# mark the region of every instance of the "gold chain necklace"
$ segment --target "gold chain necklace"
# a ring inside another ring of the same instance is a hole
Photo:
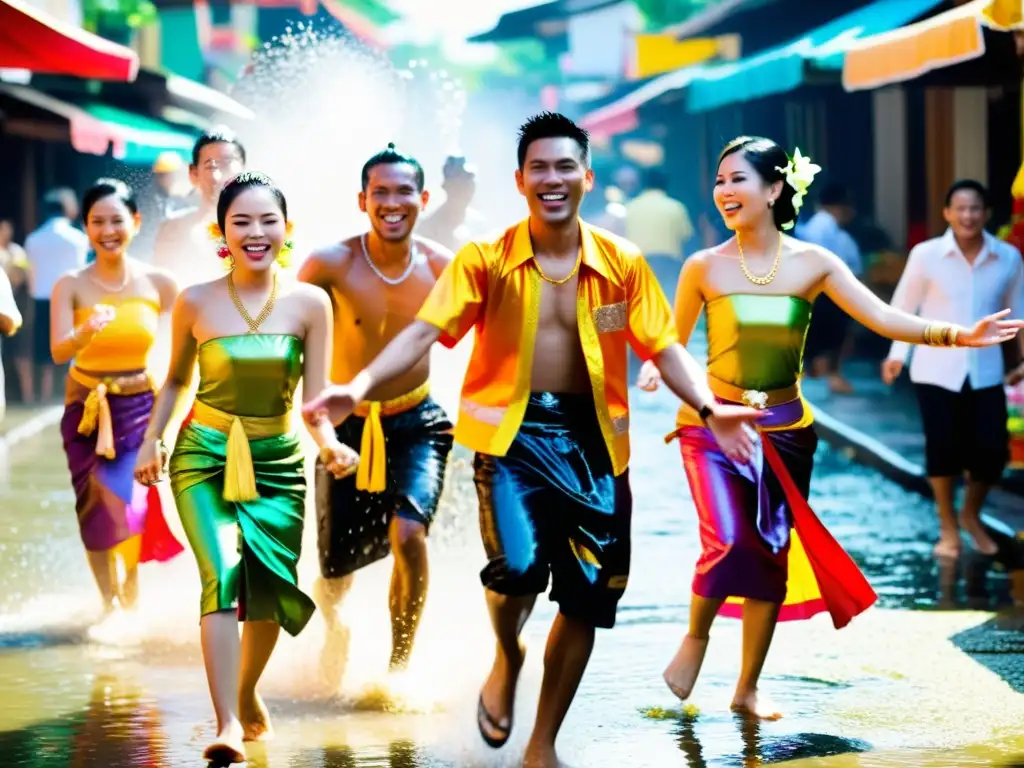
[[[551,284],[556,286],[565,284],[570,281],[579,269],[582,262],[583,251],[581,247],[578,254],[577,259],[573,268],[565,278],[559,280],[555,280],[547,276],[542,269],[538,260],[534,258],[535,265],[542,279]]]
[[[238,312],[249,327],[248,333],[253,334],[258,333],[259,327],[269,316],[273,310],[276,298],[277,280],[276,272],[273,276],[272,288],[266,303],[255,319],[250,316],[239,296],[233,281],[233,276],[230,272],[227,279],[229,294]]]
[[[774,262],[769,272],[763,276],[759,276],[752,273],[746,265],[745,258],[740,238],[738,235],[736,240],[739,253],[740,263],[741,269],[748,280],[752,283],[760,286],[764,286],[770,284],[774,280],[780,265],[783,246],[783,235],[779,233],[778,247]]]

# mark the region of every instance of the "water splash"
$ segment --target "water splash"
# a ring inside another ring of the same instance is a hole
[[[401,69],[345,33],[300,21],[255,53],[251,63],[235,85],[232,95],[257,113],[257,120],[237,127],[249,153],[249,165],[269,173],[283,188],[297,224],[298,254],[315,245],[334,241],[365,228],[365,218],[357,208],[361,166],[369,157],[394,141],[399,149],[419,159],[428,173],[428,184],[438,179],[445,155],[457,151],[466,97],[460,83],[443,70],[429,67],[425,61],[410,61]]]

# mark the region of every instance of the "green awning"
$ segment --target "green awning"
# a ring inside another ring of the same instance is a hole
[[[707,67],[687,90],[687,109],[691,112],[705,112],[728,105],[790,91],[802,85],[813,71],[841,72],[846,49],[858,39],[896,29],[922,17],[942,4],[942,0],[878,0],[840,17],[784,45],[736,62]]]
[[[378,0],[346,0],[342,4],[358,14],[375,26],[382,27],[397,21],[403,17],[396,13],[386,4]]]
[[[81,109],[91,117],[115,129],[120,139],[115,156],[125,164],[147,166],[152,164],[162,152],[171,151],[179,153],[185,161],[190,161],[192,147],[198,134],[193,135],[183,130],[175,128],[161,121],[104,104],[92,103],[82,105]]]

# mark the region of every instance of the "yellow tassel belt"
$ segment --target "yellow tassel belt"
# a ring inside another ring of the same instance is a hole
[[[286,413],[279,416],[263,417],[241,416],[225,412],[196,400],[192,409],[192,420],[227,435],[224,487],[223,498],[228,501],[239,502],[252,501],[259,498],[256,486],[255,475],[249,442],[285,434],[291,431],[291,413]]]
[[[128,396],[154,391],[154,384],[151,376],[148,372],[119,376],[94,377],[73,367],[69,371],[69,378],[90,391],[84,402],[84,408],[77,430],[79,434],[86,436],[97,432],[95,453],[112,461],[116,456],[111,410],[107,395]]]
[[[430,394],[429,382],[425,382],[414,390],[389,400],[364,402],[356,408],[355,415],[365,419],[361,438],[360,455],[360,462],[357,469],[356,480],[357,489],[375,493],[384,492],[386,485],[386,463],[385,440],[381,418],[405,412],[420,405]]]

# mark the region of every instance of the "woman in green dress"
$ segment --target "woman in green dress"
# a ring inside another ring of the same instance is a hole
[[[159,481],[167,453],[161,439],[198,360],[200,381],[195,402],[180,431],[169,464],[170,479],[181,519],[198,564],[202,583],[201,622],[202,649],[217,721],[217,736],[203,757],[220,764],[245,761],[243,741],[266,739],[271,733],[269,714],[255,689],[283,627],[292,636],[301,632],[315,609],[312,600],[298,589],[296,568],[300,553],[306,490],[303,456],[292,418],[292,399],[301,378],[307,393],[318,393],[324,388],[332,341],[331,311],[326,294],[314,287],[284,279],[276,266],[289,249],[286,239],[290,230],[285,197],[269,178],[259,173],[244,173],[229,181],[220,195],[217,212],[220,254],[231,267],[226,277],[190,287],[181,294],[172,312],[172,356],[169,377],[158,397],[136,468],[136,477],[146,485]],[[338,442],[331,425],[310,429],[327,469],[340,477],[355,471],[358,455]],[[240,643],[237,621],[245,622]]]

